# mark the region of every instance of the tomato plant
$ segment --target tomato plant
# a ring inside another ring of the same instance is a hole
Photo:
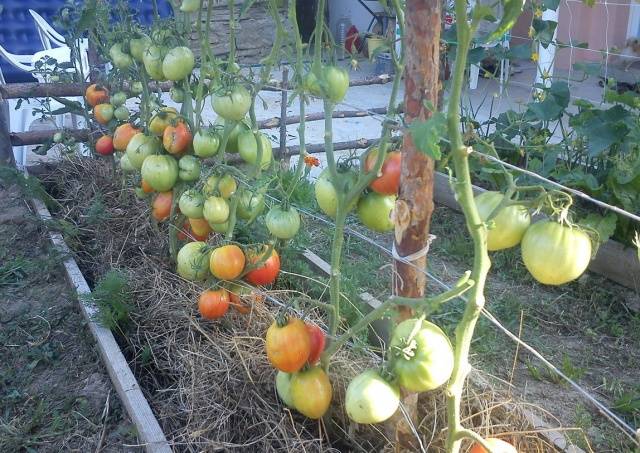
[[[150,155],[144,159],[141,169],[142,178],[156,191],[163,192],[170,190],[175,184],[178,178],[178,165],[176,161],[173,157],[165,155]]]
[[[327,215],[332,218],[335,218],[336,214],[338,200],[337,199],[337,192],[330,179],[330,174],[327,168],[320,173],[314,187],[316,200],[321,210]],[[345,180],[346,189],[349,189],[356,183],[357,176],[352,170],[343,170],[339,168],[339,174],[340,178]],[[348,211],[350,211],[358,204],[358,199],[354,199],[348,206]]]
[[[220,176],[214,174],[207,179],[203,188],[203,194],[207,196],[218,195],[225,199],[229,199],[237,191],[237,184],[235,178],[228,174]]]
[[[174,126],[168,126],[164,129],[163,138],[163,143],[165,150],[171,154],[181,154],[187,151],[188,148],[192,141],[192,135],[187,125],[184,121],[180,121]]]
[[[195,239],[199,241],[205,241],[208,237],[212,230],[209,224],[205,219],[201,218],[189,218],[188,220],[190,227],[192,233]]]
[[[394,151],[387,154],[385,158],[378,177],[371,182],[368,186],[374,191],[383,195],[394,195],[398,193],[400,184],[401,162],[401,152]],[[374,169],[377,158],[378,148],[372,148],[367,154],[364,163],[364,170],[368,172]]]
[[[93,110],[96,121],[101,124],[104,125],[108,124],[114,116],[114,109],[112,104],[107,103],[103,103],[95,106]]]
[[[117,127],[114,132],[113,137],[113,143],[115,149],[121,151],[125,151],[131,139],[137,134],[142,132],[129,123],[125,123]]]
[[[375,192],[370,192],[360,199],[357,209],[358,217],[363,224],[372,230],[379,232],[385,232],[393,230],[394,224],[392,214],[395,204],[396,197],[393,195],[381,195]]]
[[[191,155],[185,155],[178,160],[179,173],[178,175],[180,180],[189,182],[193,182],[198,180],[200,176],[201,172],[201,164],[199,159]]]
[[[214,95],[211,102],[213,110],[222,118],[226,120],[237,121],[241,121],[247,114],[251,105],[251,95],[244,86],[238,84],[232,87],[227,91],[218,95]]]
[[[163,72],[163,60],[166,49],[156,45],[150,45],[143,53],[143,63],[146,71],[150,78],[157,81],[167,80]]]
[[[325,371],[321,367],[317,366],[309,369],[301,371],[293,375],[290,382],[290,390],[291,400],[295,409],[308,418],[319,419],[325,414],[329,407],[332,399],[333,393],[332,385]]]
[[[201,129],[193,136],[193,144],[194,154],[202,158],[207,158],[216,155],[219,149],[220,143],[220,136],[214,131],[206,129]]]
[[[109,94],[108,90],[104,87],[100,85],[96,84],[92,84],[85,90],[85,98],[88,104],[92,107],[102,103],[109,103]]]
[[[497,438],[486,438],[485,441],[491,449],[491,453],[518,453],[515,447],[507,442]],[[475,443],[469,452],[470,453],[489,453],[481,444]]]
[[[296,235],[300,227],[300,216],[297,210],[293,206],[289,206],[287,210],[280,206],[274,206],[269,211],[266,216],[265,220],[267,228],[272,235],[280,239],[291,239]]]
[[[273,248],[269,257],[263,261],[263,256],[266,251],[264,248],[262,253],[251,252],[247,257],[250,265],[254,266],[259,262],[263,262],[258,267],[251,270],[245,275],[244,279],[248,282],[255,285],[269,285],[275,281],[280,271],[280,259],[278,254]]]
[[[395,413],[399,406],[400,400],[400,392],[398,386],[390,383],[381,377],[377,370],[367,370],[354,378],[348,385],[345,397],[345,408],[350,419],[357,423],[368,424],[379,423],[388,419]]]
[[[157,194],[153,201],[152,206],[152,215],[154,219],[160,222],[168,219],[170,214],[173,197],[172,192],[162,192]]]
[[[239,218],[246,220],[250,220],[255,218],[263,212],[265,206],[264,197],[261,193],[255,193],[248,190],[243,190],[240,194],[237,209],[237,214]]]
[[[321,354],[324,350],[326,340],[324,331],[317,325],[313,323],[305,323],[306,327],[310,340],[310,353],[307,362],[311,365],[316,364],[320,359]]]
[[[117,43],[112,45],[109,51],[110,58],[116,68],[123,70],[128,69],[133,63],[133,58],[128,54],[123,51],[121,43]]]
[[[233,280],[239,277],[244,269],[245,263],[245,255],[241,248],[233,244],[217,247],[211,252],[210,259],[210,270],[212,275],[217,278],[223,280]]]
[[[276,369],[289,373],[298,372],[306,363],[310,353],[310,339],[305,324],[300,319],[293,317],[289,317],[285,319],[279,319],[273,322],[267,331],[266,336],[265,344],[267,356],[270,362]]]
[[[197,281],[206,279],[209,275],[209,257],[210,251],[206,243],[198,241],[185,244],[180,250],[177,255],[177,273],[186,280]]]
[[[114,110],[114,117],[119,121],[125,121],[129,119],[130,115],[130,113],[128,109],[123,105],[118,107]]]
[[[111,136],[107,135],[103,135],[96,141],[95,148],[97,153],[104,156],[113,154],[114,150],[113,141]]]
[[[282,371],[278,371],[276,375],[276,388],[278,395],[282,401],[287,407],[294,408],[293,402],[290,389],[291,381],[293,375]]]
[[[149,36],[144,34],[138,34],[138,36],[129,40],[129,50],[132,57],[138,62],[143,62],[144,52],[153,44]]]
[[[192,73],[195,63],[195,58],[193,52],[187,47],[181,46],[170,49],[164,57],[162,64],[162,72],[165,78],[169,80],[176,81],[182,80]]]
[[[216,196],[210,196],[204,201],[203,214],[204,218],[211,224],[220,224],[226,222],[229,216],[229,206],[227,202],[224,198]]]
[[[126,102],[128,97],[126,93],[124,92],[121,91],[117,92],[111,96],[111,104],[117,107],[123,106]]]
[[[230,303],[228,294],[225,289],[221,289],[217,290],[205,290],[200,296],[198,300],[198,308],[201,315],[204,319],[211,320],[218,319],[225,315],[229,308]]]
[[[251,312],[253,305],[264,301],[264,295],[258,291],[246,285],[235,282],[227,282],[225,287],[229,293],[232,307],[242,314],[246,314]]]
[[[246,162],[252,165],[256,165],[257,160],[258,148],[254,133],[250,131],[246,131],[239,134],[238,139],[238,147],[241,158]],[[272,160],[272,145],[268,137],[261,133],[259,133],[262,148],[261,165],[262,169],[268,168]]]
[[[190,189],[184,192],[183,192],[179,200],[179,206],[180,210],[183,214],[189,218],[199,219],[203,217],[204,197],[198,190],[194,189]]]
[[[523,205],[511,205],[501,209],[489,223],[487,235],[487,247],[489,251],[493,251],[500,250],[516,246],[521,240],[531,221],[529,212]],[[497,192],[487,191],[475,197],[474,200],[482,220],[486,221],[503,200],[504,196]]]
[[[139,170],[142,168],[143,164],[147,157],[157,154],[161,151],[161,145],[156,136],[149,136],[142,133],[138,133],[132,137],[126,147],[126,153],[133,167]]]
[[[172,107],[164,107],[157,111],[153,116],[149,124],[149,131],[158,136],[163,136],[165,129],[178,117],[178,113],[176,109]]]

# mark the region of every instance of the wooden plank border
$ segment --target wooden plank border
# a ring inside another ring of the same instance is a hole
[[[170,453],[172,450],[135,377],[132,372],[111,331],[98,323],[95,319],[98,309],[95,305],[86,301],[82,296],[92,294],[90,289],[62,235],[56,232],[48,231],[49,238],[55,249],[63,254],[65,258],[63,263],[67,280],[76,292],[81,311],[98,346],[99,350],[112,382],[131,419],[135,426],[139,437],[148,453]],[[44,221],[50,221],[52,217],[49,211],[42,201],[32,198],[31,203],[38,217]]]

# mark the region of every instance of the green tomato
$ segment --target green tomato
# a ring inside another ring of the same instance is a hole
[[[143,63],[146,71],[151,78],[152,79],[158,81],[164,81],[166,78],[163,72],[163,62],[164,48],[155,45],[151,45],[143,52]]]
[[[185,95],[184,91],[182,89],[175,87],[171,87],[170,92],[170,97],[173,101],[177,103],[181,103],[184,101]]]
[[[205,201],[203,211],[203,216],[211,225],[216,224],[220,224],[226,222],[229,216],[229,207],[228,203],[224,198],[216,196],[210,196]]]
[[[185,181],[196,181],[199,179],[201,171],[201,165],[200,161],[197,157],[190,155],[185,155],[180,159],[178,163],[179,167],[179,176],[180,180]]]
[[[141,170],[142,177],[156,192],[165,192],[171,189],[176,184],[178,177],[178,165],[176,161],[172,156],[166,155],[149,155],[144,161]]]
[[[120,121],[125,121],[129,118],[130,114],[129,110],[123,105],[121,105],[115,109],[114,114],[115,118]]]
[[[237,184],[235,178],[229,174],[226,174],[221,177],[216,175],[209,176],[203,188],[203,192],[206,196],[219,195],[224,199],[228,199],[237,191]]]
[[[269,211],[266,216],[265,220],[267,228],[272,235],[280,239],[291,239],[296,235],[300,227],[300,216],[297,210],[292,206],[285,210],[280,206],[274,206]]]
[[[135,95],[140,95],[142,92],[143,94],[143,87],[144,89],[142,82],[138,81],[136,81],[131,84],[131,92]],[[148,101],[151,102],[151,100]]]
[[[357,211],[358,217],[362,223],[370,229],[377,232],[386,232],[394,229],[394,223],[391,217],[395,205],[396,195],[382,195],[375,192],[370,192],[359,200]]]
[[[131,173],[136,172],[136,168],[132,165],[128,157],[125,153],[122,153],[121,157],[120,158],[120,166],[123,172],[126,173]]]
[[[186,244],[181,248],[177,255],[177,273],[186,280],[195,281],[205,280],[210,275],[209,266],[209,260],[210,251],[206,243],[198,241],[194,241]]]
[[[236,85],[228,92],[221,95],[214,95],[212,98],[212,105],[213,109],[218,115],[226,120],[240,121],[245,117],[251,106],[251,96],[247,89],[241,85]]]
[[[444,332],[436,325],[427,321],[416,319],[408,319],[395,326],[389,346],[389,350],[392,356],[392,369],[402,387],[411,392],[423,392],[436,389],[448,381],[453,370],[454,362],[454,353],[450,341]],[[408,341],[416,326],[417,330],[411,341]]]
[[[592,245],[588,234],[576,227],[570,227],[549,220],[536,223],[528,228],[524,235],[521,245],[522,258],[525,266],[535,279],[541,283],[551,285],[561,285],[577,279],[587,268],[591,259],[592,251]]]
[[[230,222],[227,221],[220,223],[213,223],[209,222],[209,225],[214,232],[221,233],[226,233],[229,227],[229,223]]]
[[[125,92],[119,91],[112,95],[110,99],[112,104],[117,107],[121,106],[125,104],[127,99],[128,99],[127,95]]]
[[[243,190],[240,195],[239,198],[236,212],[239,218],[246,220],[250,220],[254,219],[261,214],[265,206],[263,193],[255,193],[248,190]]]
[[[294,408],[292,399],[290,391],[290,382],[293,375],[282,371],[278,371],[276,375],[276,387],[277,393],[280,398],[285,405],[290,408]]]
[[[193,52],[187,47],[181,46],[171,49],[165,56],[162,63],[162,71],[164,75],[168,80],[177,81],[184,79],[190,75],[195,65],[195,58]]]
[[[182,194],[179,200],[179,206],[180,210],[186,217],[195,219],[199,219],[203,218],[204,196],[198,191],[194,189],[189,189]]]
[[[323,74],[324,80],[326,87],[326,96],[335,103],[340,102],[343,100],[349,87],[349,76],[346,70],[333,66],[329,66],[324,69]]]
[[[488,226],[487,237],[487,247],[489,251],[493,251],[505,249],[513,247],[519,244],[527,229],[530,225],[531,219],[529,212],[524,206],[518,205],[513,205],[501,209],[497,215],[491,220]],[[480,217],[484,222],[488,218],[503,200],[504,195],[497,192],[487,191],[475,197],[475,201]]]
[[[400,393],[397,385],[393,385],[383,379],[376,370],[370,369],[358,375],[349,383],[345,397],[345,407],[348,415],[351,420],[357,423],[366,424],[381,423],[388,419],[395,413],[399,406],[400,398]]]
[[[161,144],[156,137],[147,136],[142,133],[138,133],[132,137],[128,144],[125,152],[132,166],[138,170],[141,169],[144,161],[147,157],[152,155],[157,154],[161,151]]]
[[[181,5],[180,7],[180,11],[189,13],[198,11],[200,8],[200,0],[183,0]]]
[[[332,218],[335,218],[337,209],[337,192],[331,181],[331,176],[328,168],[320,173],[314,187],[316,200],[321,210],[327,215]],[[358,176],[352,171],[340,171],[339,173],[340,179],[346,179],[346,189],[348,190],[355,185]],[[348,211],[351,211],[358,203],[357,197],[348,207]]]
[[[123,52],[121,43],[116,43],[110,48],[109,53],[110,58],[115,67],[122,70],[125,70],[132,66],[133,60],[131,56]]]
[[[239,153],[239,146],[238,141],[240,134],[246,131],[250,131],[250,127],[245,121],[241,121],[236,123],[234,127],[231,131],[228,138],[225,150],[223,150],[227,153]],[[215,125],[225,127],[226,122],[223,118],[218,116],[215,121]],[[222,142],[223,129],[219,134],[220,136],[220,142]]]
[[[202,129],[197,131],[193,138],[193,144],[194,154],[202,158],[207,158],[216,155],[219,149],[220,141],[220,137],[215,131],[207,129]]]
[[[152,44],[152,42],[148,35],[143,34],[138,38],[134,38],[130,40],[129,45],[131,54],[134,59],[139,62],[143,62],[143,57],[144,53]]]
[[[240,134],[238,138],[238,147],[241,158],[246,162],[252,165],[256,165],[258,149],[257,142],[252,131],[245,131]],[[262,145],[261,168],[264,169],[268,168],[272,160],[272,146],[271,142],[264,134],[260,133],[259,137]]]

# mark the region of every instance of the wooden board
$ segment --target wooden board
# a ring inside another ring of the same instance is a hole
[[[147,452],[152,453],[170,453],[172,450],[161,428],[139,386],[111,331],[96,322],[97,307],[82,297],[91,294],[90,289],[69,249],[60,233],[49,231],[48,235],[56,250],[62,253],[65,258],[63,263],[67,279],[78,295],[78,299],[81,311],[96,342],[113,384],[131,419],[137,429],[137,433]],[[42,201],[33,198],[31,202],[39,218],[44,221],[52,220],[50,213]]]
[[[638,260],[636,249],[625,247],[621,244],[610,240],[601,245],[595,257],[591,262],[589,266],[589,270],[605,277],[619,284],[636,291],[640,291],[640,260]],[[437,204],[440,204],[459,211],[461,210],[450,184],[449,176],[442,173],[436,172],[434,180],[434,199]],[[474,194],[484,193],[485,189],[473,185]]]

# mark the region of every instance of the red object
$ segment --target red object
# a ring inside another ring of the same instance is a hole
[[[348,30],[346,35],[345,44],[345,49],[350,53],[356,53],[360,51],[363,47],[363,42],[360,37],[359,32],[356,26],[352,25]]]
[[[113,154],[114,150],[112,138],[108,135],[104,135],[98,139],[95,145],[95,148],[97,153],[104,156]]]
[[[309,357],[307,361],[309,364],[313,365],[319,361],[321,355],[324,350],[325,344],[325,335],[323,331],[316,324],[312,323],[305,323],[305,326],[309,335],[311,345]]]

